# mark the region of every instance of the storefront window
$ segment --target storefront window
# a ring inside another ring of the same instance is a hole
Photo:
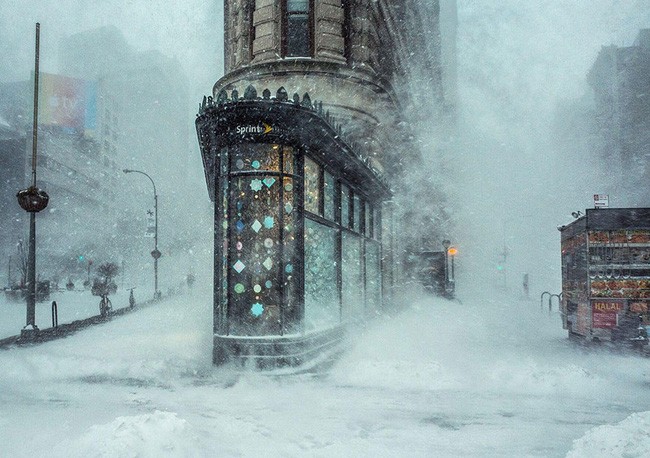
[[[380,262],[380,244],[375,241],[366,241],[366,254],[365,258],[366,264],[366,298],[369,309],[374,310],[379,309],[381,305],[381,285]]]
[[[299,314],[295,310],[295,289],[293,277],[288,271],[295,262],[295,239],[293,179],[280,174],[280,164],[284,163],[284,169],[292,167],[293,156],[291,148],[283,148],[278,145],[244,143],[229,148],[224,162],[228,164],[230,176],[224,189],[223,202],[224,213],[223,226],[226,235],[223,245],[223,272],[222,297],[227,300],[228,330],[229,335],[281,335],[294,326]]]
[[[295,200],[296,196],[295,183],[292,178],[286,177],[283,180],[283,187],[282,191],[284,199],[282,211],[283,238],[283,261],[281,269],[283,294],[284,294],[283,326],[283,334],[292,334],[297,332],[301,329],[300,322],[300,318],[301,312],[299,307],[298,288],[295,279],[298,274],[296,247],[296,204]],[[288,155],[285,149],[285,158]]]
[[[324,217],[331,221],[335,221],[335,180],[333,176],[325,170],[324,175]]]
[[[278,223],[280,207],[277,176],[242,176],[231,180],[232,188],[229,213],[233,216],[230,229],[231,237],[229,275],[230,316],[231,320],[230,333],[236,335],[257,335],[280,334],[280,309],[282,304],[279,247],[280,227]]]
[[[361,228],[360,224],[361,220],[361,200],[355,193],[353,201],[353,229],[357,232],[361,232]]]
[[[348,228],[350,225],[350,190],[347,185],[341,184],[341,226]]]
[[[365,222],[364,225],[364,229],[366,237],[372,238],[373,234],[372,233],[372,209],[371,205],[367,202],[365,202],[364,213]]]
[[[279,149],[275,146],[264,144],[244,143],[235,148],[231,148],[230,161],[230,168],[231,172],[257,171],[279,171]]]
[[[319,165],[309,158],[305,157],[304,168],[304,202],[305,210],[315,214],[319,214],[320,192],[320,169]]]
[[[342,234],[342,285],[343,313],[344,319],[357,319],[362,317],[364,306],[363,302],[364,294],[364,287],[362,274],[361,253],[361,238],[354,234],[344,231]]]
[[[305,327],[306,331],[336,326],[340,321],[340,311],[337,281],[337,259],[336,250],[338,230],[318,223],[309,219],[305,219],[305,254],[304,258],[305,288]]]

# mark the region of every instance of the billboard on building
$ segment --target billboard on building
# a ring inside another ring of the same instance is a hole
[[[60,75],[41,73],[39,77],[40,81],[40,97],[39,124],[59,127],[67,131],[80,133],[96,129],[97,107],[97,92],[96,83]]]

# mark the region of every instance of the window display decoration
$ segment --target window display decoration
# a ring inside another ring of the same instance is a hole
[[[237,273],[241,273],[246,267],[246,265],[240,260],[238,260],[233,266],[233,267]]]
[[[262,190],[262,181],[258,179],[253,179],[251,182],[250,186],[253,191],[258,191]]]
[[[259,303],[254,303],[251,308],[251,314],[256,317],[260,317],[263,313],[264,312],[264,308],[263,304]]]

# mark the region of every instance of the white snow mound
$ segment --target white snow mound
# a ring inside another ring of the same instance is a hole
[[[650,457],[650,412],[642,412],[633,414],[624,420],[615,425],[603,425],[591,429],[582,437],[574,441],[571,451],[567,454],[567,458],[594,458],[605,457],[609,458]]]
[[[157,457],[197,457],[202,456],[199,445],[187,422],[177,417],[176,413],[157,411],[151,414],[119,417],[107,424],[92,426],[83,434],[75,440],[66,441],[58,445],[55,450],[55,456],[80,457],[136,457],[140,458]]]

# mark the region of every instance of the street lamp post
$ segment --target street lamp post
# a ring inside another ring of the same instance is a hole
[[[150,253],[154,260],[154,299],[159,299],[161,295],[158,289],[158,260],[161,256],[161,253],[158,249],[158,198],[156,188],[154,181],[147,173],[137,170],[125,169],[122,171],[126,174],[131,173],[138,173],[147,177],[152,183],[154,194],[154,217],[155,221],[154,232],[154,250]]]
[[[38,132],[38,96],[39,74],[40,34],[40,24],[36,22],[35,59],[34,86],[34,104],[33,125],[31,186],[24,190],[19,191],[16,196],[21,207],[30,214],[30,232],[28,258],[27,293],[26,298],[26,324],[21,333],[23,337],[30,338],[39,332],[35,322],[36,282],[35,266],[36,252],[35,248],[36,242],[36,223],[35,214],[46,208],[49,201],[48,193],[36,187],[37,146]]]

